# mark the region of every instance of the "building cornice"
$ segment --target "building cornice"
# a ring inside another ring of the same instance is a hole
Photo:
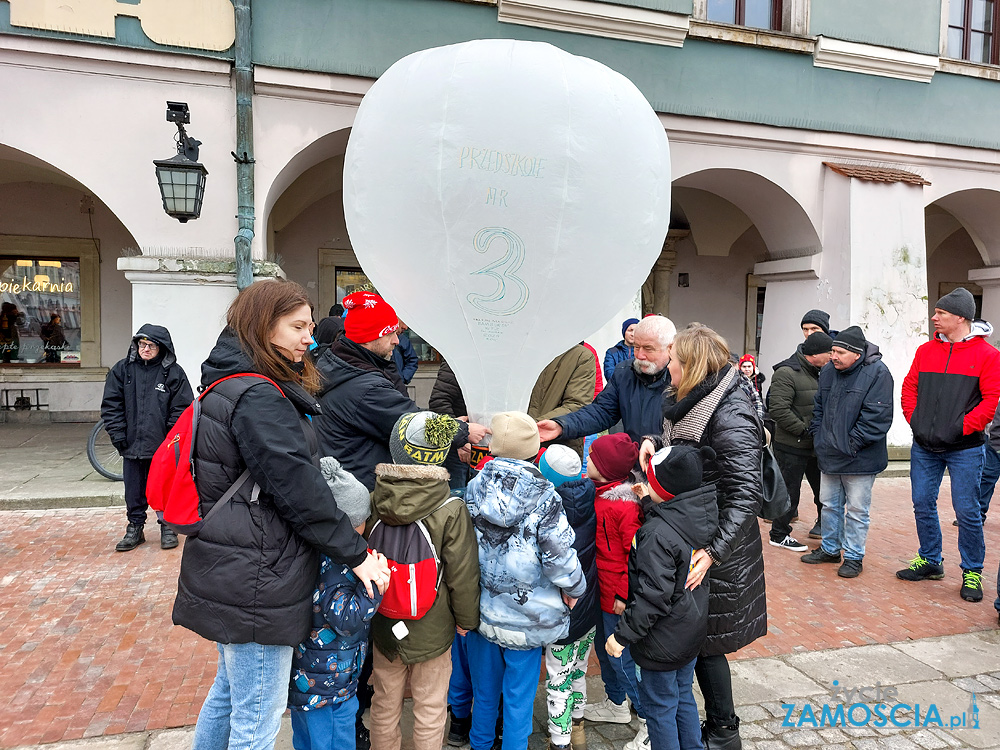
[[[498,0],[498,20],[502,23],[516,24],[566,32],[660,45],[681,47],[688,32],[690,17],[686,15],[587,0]]]
[[[277,98],[292,99],[356,106],[374,83],[374,79],[334,74],[292,70],[257,65],[254,69],[255,94]]]
[[[871,75],[928,83],[940,65],[938,56],[916,53],[884,47],[841,40],[819,35],[817,39],[814,54],[814,65],[818,67]]]

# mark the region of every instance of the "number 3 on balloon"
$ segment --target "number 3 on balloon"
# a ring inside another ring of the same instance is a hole
[[[488,227],[477,232],[474,241],[476,251],[481,254],[486,253],[495,240],[501,239],[506,243],[507,251],[502,258],[472,273],[472,275],[485,275],[493,278],[497,283],[497,287],[492,294],[487,295],[475,293],[469,294],[467,298],[472,305],[484,312],[496,315],[505,316],[516,314],[526,305],[529,295],[529,289],[526,283],[516,275],[524,260],[524,243],[516,233],[503,227]],[[510,286],[516,288],[517,298],[512,300],[507,299]]]

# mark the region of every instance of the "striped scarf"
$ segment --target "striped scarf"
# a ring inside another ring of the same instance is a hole
[[[707,425],[736,374],[735,368],[730,367],[728,371],[713,390],[693,406],[684,417],[675,423],[667,419],[663,420],[663,439],[667,445],[673,445],[675,440],[683,440],[695,443],[700,443]]]

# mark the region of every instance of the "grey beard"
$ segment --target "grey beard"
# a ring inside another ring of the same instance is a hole
[[[653,375],[657,374],[663,370],[663,367],[657,367],[652,363],[647,360],[641,361],[634,358],[632,366],[634,371],[640,374],[649,375]],[[648,370],[642,368],[647,365],[650,366]]]

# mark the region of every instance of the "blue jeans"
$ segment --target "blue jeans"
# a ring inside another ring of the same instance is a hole
[[[272,750],[279,730],[281,718],[287,705],[288,689],[293,651],[293,647],[246,643],[242,644],[217,644],[219,658],[217,674],[199,714],[191,750]]]
[[[959,526],[958,545],[962,570],[982,571],[985,553],[980,502],[980,487],[985,459],[985,445],[967,449],[939,452],[927,451],[914,442],[911,448],[911,492],[918,537],[920,544],[919,555],[933,564],[942,564],[942,538],[937,508],[937,496],[946,466],[951,479],[951,493],[952,503]]]
[[[456,635],[451,647],[452,659],[452,670],[449,684],[448,701],[453,715],[457,718],[466,718],[471,714],[473,703],[473,693],[467,648],[467,636]]]
[[[356,717],[359,705],[358,697],[354,695],[348,700],[308,711],[292,709],[291,714],[292,742],[294,750],[356,750]]]
[[[646,718],[644,714],[635,671],[635,665],[628,647],[625,647],[621,657],[616,658],[607,654],[605,646],[607,638],[615,632],[620,616],[602,611],[595,643],[603,679],[608,697],[617,704],[621,704],[627,695],[640,718]],[[608,675],[606,676],[605,662],[607,665]]]
[[[503,699],[503,750],[525,750],[532,728],[534,701],[540,679],[543,648],[539,647],[528,650],[505,649],[485,639],[477,631],[470,631],[466,640],[473,689],[475,694],[470,735],[471,750],[489,750],[494,742],[501,695]]]
[[[703,750],[698,709],[692,691],[695,659],[686,665],[674,671],[657,671],[636,667],[639,691],[646,711],[647,726],[652,750]]]
[[[822,518],[822,550],[829,554],[837,554],[843,549],[845,559],[861,561],[865,553],[865,545],[870,522],[869,513],[872,489],[875,478],[874,474],[851,475],[845,474],[823,474],[820,483],[820,499],[823,505]]]

